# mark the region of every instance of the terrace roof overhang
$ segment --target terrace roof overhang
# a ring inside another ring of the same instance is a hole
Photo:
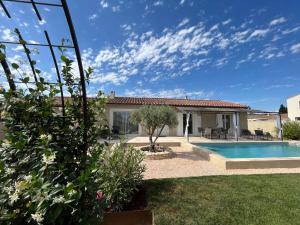
[[[246,108],[230,108],[212,107],[176,107],[179,111],[186,112],[209,112],[226,113],[243,112],[247,112],[250,110]]]

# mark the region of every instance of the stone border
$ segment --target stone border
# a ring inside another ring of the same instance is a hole
[[[164,152],[154,152],[156,153],[150,152],[146,152],[145,155],[146,153],[145,159],[153,160],[157,160],[168,159],[173,158],[176,154],[173,152],[169,150],[168,150]]]
[[[236,158],[234,159],[226,158],[215,152],[197,146],[189,143],[184,143],[182,146],[187,147],[191,150],[196,154],[211,162],[217,166],[227,170],[234,169],[259,169],[282,168],[300,168],[300,157],[291,157],[257,158]],[[253,142],[256,143],[275,143],[273,142]],[[226,143],[237,143],[235,142],[223,142]],[[284,143],[292,144],[288,141]],[[238,142],[241,143],[250,143],[248,142]],[[274,142],[276,143],[282,143],[280,142]],[[219,143],[221,142],[216,142]]]

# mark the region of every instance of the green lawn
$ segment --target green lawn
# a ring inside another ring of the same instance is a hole
[[[203,225],[277,225],[300,224],[300,175],[290,175],[267,175],[235,176],[221,176],[172,179],[150,180],[146,182],[148,207],[154,211],[156,225]]]

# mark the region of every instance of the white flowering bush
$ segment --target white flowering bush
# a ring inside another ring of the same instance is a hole
[[[75,85],[80,82],[73,73],[73,61],[67,58],[62,50],[62,74],[70,100],[66,102],[65,114],[64,118],[57,106],[57,96],[59,92],[59,87],[46,83],[40,71],[36,70],[38,77],[38,82],[32,85],[28,82],[31,80],[30,75],[20,72],[17,63],[12,66],[21,76],[20,81],[24,84],[22,89],[13,90],[0,88],[1,105],[0,103],[1,118],[5,126],[5,138],[0,143],[0,224],[10,225],[37,224],[49,224],[54,225],[71,224],[93,224],[95,220],[99,223],[104,212],[108,207],[112,209],[121,209],[123,204],[129,201],[134,190],[142,180],[143,166],[140,165],[142,158],[141,154],[130,149],[127,151],[124,145],[119,146],[114,152],[98,143],[97,136],[106,123],[104,118],[106,99],[102,92],[95,98],[88,100],[87,148],[85,148],[81,90],[81,86]],[[93,70],[87,69],[87,80]]]
[[[66,114],[63,118],[61,113],[55,105],[55,97],[59,92],[58,87],[50,84],[46,83],[37,69],[38,81],[35,85],[29,85],[30,75],[25,74],[21,80],[26,88],[15,90],[17,91],[1,89],[0,94],[2,100],[1,109],[1,118],[6,126],[5,139],[0,142],[0,224],[51,224],[55,225],[66,224],[91,224],[91,218],[101,219],[103,213],[107,206],[105,196],[110,196],[109,190],[101,190],[106,179],[111,178],[100,179],[102,158],[104,146],[97,142],[98,131],[101,127],[97,121],[96,116],[99,112],[103,114],[106,100],[102,92],[95,99],[88,101],[88,149],[84,148],[83,135],[83,122],[81,92],[81,87],[74,84],[79,82],[75,77],[72,71],[72,65],[73,61],[62,55],[61,59],[63,63],[62,72],[71,100],[66,103]],[[122,162],[127,161],[126,157],[118,157]],[[14,69],[18,70],[18,66],[14,64]],[[89,69],[86,73],[92,73]]]

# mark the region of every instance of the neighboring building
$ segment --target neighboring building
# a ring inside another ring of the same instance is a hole
[[[263,112],[257,113],[249,112],[248,117],[248,130],[252,132],[254,135],[256,129],[257,130],[262,130],[264,133],[269,132],[273,137],[277,137],[278,135],[278,115],[273,114],[265,112],[264,114]],[[288,114],[281,114],[281,118],[283,124],[285,122],[288,120],[287,115]]]
[[[231,136],[239,135],[241,129],[248,129],[247,116],[248,107],[247,106],[235,103],[216,100],[201,100],[181,99],[161,98],[127,97],[116,97],[113,91],[109,98],[107,106],[107,115],[110,129],[118,127],[121,134],[132,135],[138,135],[143,136],[148,134],[141,126],[137,126],[130,123],[130,114],[143,105],[167,105],[172,106],[176,109],[178,118],[178,126],[174,128],[170,128],[166,127],[161,136],[184,136],[187,120],[187,115],[190,114],[190,117],[188,131],[190,136],[199,136],[205,128],[223,128],[228,129],[230,137]]]
[[[296,95],[287,99],[288,118],[293,121],[298,120],[299,122],[300,118],[300,94],[299,94],[297,95]]]

